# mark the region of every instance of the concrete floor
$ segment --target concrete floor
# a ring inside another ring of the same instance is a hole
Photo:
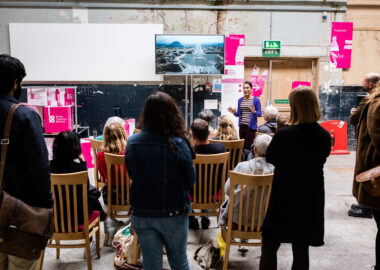
[[[330,156],[325,166],[325,188],[326,192],[325,227],[325,246],[317,248],[310,248],[310,270],[369,270],[375,261],[374,250],[375,246],[376,226],[373,219],[355,218],[347,216],[347,210],[355,200],[351,193],[355,155],[354,151],[350,155],[338,156]],[[47,249],[46,251],[43,269],[58,269],[63,270],[86,269],[86,262],[83,256],[85,250],[79,249],[62,250],[60,259],[55,259],[55,249]],[[219,230],[216,226],[216,219],[212,218],[211,228],[207,230],[190,231],[188,242],[188,257],[191,269],[202,269],[193,258],[196,248],[208,240],[216,237]],[[251,247],[244,258],[236,248],[232,246],[228,269],[247,269],[254,270],[258,269],[261,248]],[[114,251],[112,247],[102,247],[100,259],[93,259],[93,269],[115,269],[113,265]],[[283,243],[278,253],[278,270],[290,270],[292,259],[291,246]],[[169,268],[165,256],[163,266]],[[90,169],[89,174],[92,179],[93,173]]]

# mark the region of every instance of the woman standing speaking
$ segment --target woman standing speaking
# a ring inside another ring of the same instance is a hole
[[[262,115],[261,110],[261,104],[259,98],[252,96],[252,84],[246,80],[243,85],[243,90],[244,96],[238,100],[238,105],[237,109],[230,107],[229,106],[228,111],[232,113],[237,117],[239,117],[239,135],[240,139],[245,139],[244,148],[250,150],[252,144],[254,140],[257,129],[257,117]]]

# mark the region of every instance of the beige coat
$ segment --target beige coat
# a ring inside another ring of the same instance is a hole
[[[371,102],[363,104],[359,111],[360,115],[357,123],[356,130],[357,144],[355,169],[354,178],[357,174],[370,169],[380,164],[380,93],[377,93],[374,100]],[[373,197],[366,191],[363,183],[357,183],[354,179],[353,186],[353,194],[356,198],[359,205],[372,208],[380,211],[380,197]]]

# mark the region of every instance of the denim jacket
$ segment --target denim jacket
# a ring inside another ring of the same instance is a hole
[[[193,166],[190,149],[184,140],[178,137],[171,137],[172,148],[169,144],[166,137],[158,134],[143,130],[143,131],[128,138],[125,154],[125,161],[127,170],[132,182],[130,191],[131,207],[131,214],[143,217],[166,217],[187,214],[191,211],[191,206],[189,196],[189,191],[192,187],[196,179],[196,175]]]
[[[255,97],[253,97],[253,102],[252,104],[254,105],[256,113],[251,113],[251,114],[249,122],[248,127],[253,130],[257,130],[257,117],[259,117],[262,115],[261,108],[261,104],[259,98]],[[238,103],[237,112],[236,110],[235,116],[239,117],[239,120],[238,125],[240,126],[242,112],[241,109],[241,104],[244,97],[240,97],[242,98],[239,98]]]

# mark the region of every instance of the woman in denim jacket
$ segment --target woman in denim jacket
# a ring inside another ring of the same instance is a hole
[[[192,159],[195,158],[195,153],[191,147],[187,137],[183,118],[174,100],[167,94],[160,92],[155,92],[149,96],[145,102],[139,124],[143,131],[128,138],[125,156],[125,161],[127,169],[132,181],[130,194],[131,198],[131,223],[138,237],[143,257],[143,269],[148,270],[162,269],[162,246],[165,245],[168,259],[171,269],[185,270],[189,268],[186,251],[188,230],[188,214],[191,209],[189,197],[189,191],[196,179]]]

